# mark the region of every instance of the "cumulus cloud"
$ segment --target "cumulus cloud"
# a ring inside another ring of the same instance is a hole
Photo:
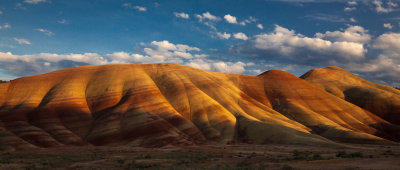
[[[194,16],[199,19],[200,23],[201,22],[205,20],[217,21],[221,19],[220,18],[211,14],[210,12],[206,12],[202,14],[201,15],[197,14]]]
[[[228,62],[215,62],[217,63],[213,63],[212,66],[216,71],[220,72],[237,73],[243,73],[245,70],[244,65],[245,67],[245,63],[241,62],[234,62],[236,63]]]
[[[251,16],[247,19],[243,20],[244,21],[239,22],[236,17],[229,14],[226,14],[224,17],[225,20],[229,23],[234,24],[238,24],[244,26],[250,23],[256,22],[257,20],[257,19]]]
[[[25,39],[20,38],[22,39],[18,38],[14,38],[14,39],[18,44],[25,45],[29,45],[32,43],[27,40]]]
[[[32,4],[37,4],[43,2],[47,2],[47,0],[24,0],[25,3]]]
[[[153,41],[147,44],[141,44],[144,46],[143,53],[116,52],[102,55],[95,53],[73,54],[63,54],[43,53],[31,55],[16,55],[9,52],[5,53],[0,51],[0,67],[7,75],[16,76],[26,76],[28,75],[44,73],[69,67],[89,65],[116,64],[121,64],[134,63],[138,64],[155,63],[160,63],[164,62],[182,64],[201,69],[213,71],[218,71],[236,73],[242,73],[246,71],[246,67],[255,65],[238,61],[224,61],[218,58],[210,57],[206,54],[202,53],[199,48],[190,46],[183,44],[175,44],[165,40],[163,41]]]
[[[191,61],[185,64],[185,65],[200,69],[206,70],[219,72],[234,73],[240,74],[245,72],[246,70],[245,65],[246,67],[246,64],[240,61],[236,62],[230,62],[218,61],[199,59],[194,59],[196,60],[191,60]]]
[[[340,31],[336,31],[330,32],[332,31],[327,31],[324,33],[317,33],[316,36],[318,38],[324,38],[332,41],[351,42],[359,43],[363,44],[368,42],[371,40],[371,36],[368,34],[368,30],[367,30],[360,26],[350,26],[342,32]]]
[[[257,19],[251,16],[247,19],[246,19],[239,23],[240,25],[245,26],[246,25],[257,21]]]
[[[214,30],[216,30],[215,23],[216,22],[220,21],[222,19],[218,17],[211,14],[212,13],[206,12],[204,13],[200,15],[201,14],[196,14],[195,17],[198,18],[199,22],[200,22]]]
[[[247,40],[248,39],[247,35],[241,32],[233,34],[233,37],[236,39]]]
[[[231,55],[240,56],[248,56],[248,61],[252,61],[257,63],[257,67],[252,67],[252,69],[246,69],[245,73],[251,73],[260,72],[260,61],[267,62],[264,64],[273,64],[272,68],[291,70],[295,70],[299,68],[307,68],[324,67],[332,65],[338,66],[358,74],[367,79],[376,82],[391,85],[395,84],[400,85],[398,81],[400,78],[400,33],[386,33],[379,36],[375,39],[372,39],[367,30],[360,26],[348,26],[347,28],[335,31],[327,31],[324,33],[317,33],[313,36],[306,36],[275,24],[275,28],[272,32],[255,35],[251,40],[232,47],[229,52]],[[366,48],[370,48],[370,54]]]
[[[398,4],[394,3],[392,1],[388,1],[386,4],[386,8],[382,1],[378,0],[374,0],[372,3],[376,6],[375,10],[377,11],[375,12],[382,13],[388,13],[393,11],[396,6],[397,8]]]
[[[222,39],[229,39],[231,36],[231,34],[225,32],[223,33],[217,32],[217,36]]]
[[[400,78],[400,63],[398,59],[391,58],[387,56],[383,55],[380,55],[368,61],[356,63],[358,62],[351,62],[340,66],[350,71],[357,73],[362,76],[362,77],[375,82],[385,84],[392,86],[400,86],[400,84],[398,81]]]
[[[175,17],[179,18],[188,19],[189,19],[189,14],[183,12],[179,13],[178,12],[174,12]]]
[[[255,39],[246,43],[231,48],[231,52],[235,54],[258,57],[269,58],[276,61],[287,62],[293,62],[306,64],[329,63],[333,60],[336,60],[344,63],[348,61],[360,60],[364,58],[367,51],[359,41],[367,41],[357,36],[354,37],[350,36],[349,37],[342,35],[343,32],[337,35],[323,34],[335,40],[330,40],[322,39],[323,36],[319,37],[308,37],[301,34],[295,33],[295,31],[276,25],[274,31],[257,35],[254,35]],[[358,33],[366,31],[356,27],[347,29],[350,32],[358,31]]]
[[[48,36],[52,36],[56,35],[52,32],[48,30],[41,28],[40,28],[36,29],[36,30],[43,33]]]
[[[391,58],[396,58],[400,59],[400,33],[386,33],[381,35],[374,41],[373,48],[377,49],[382,50],[384,56],[388,56]]]
[[[229,14],[228,14],[224,16],[224,19],[229,23],[233,24],[237,24],[237,20],[236,17],[233,16]]]
[[[194,59],[196,60],[192,60],[186,63],[186,65],[192,67],[204,70],[211,70],[211,66],[209,62],[204,61],[203,59]]]
[[[357,22],[357,20],[353,17],[352,17],[348,20],[351,22]]]
[[[257,24],[257,28],[258,28],[262,30],[264,28],[262,24]]]
[[[0,25],[0,30],[3,29],[7,29],[12,28],[10,27],[12,26],[7,23],[3,24],[5,25]]]
[[[178,63],[183,63],[183,59],[189,59],[193,58],[193,55],[188,52],[193,51],[200,51],[200,49],[196,47],[191,47],[187,45],[181,44],[176,44],[176,45],[165,40],[163,41],[155,41],[151,42],[149,47],[144,48],[144,52],[149,56],[155,60],[154,62],[163,62],[167,60],[170,60],[171,62]]]
[[[6,73],[15,76],[23,76],[47,72],[56,70],[68,67],[79,66],[91,64],[103,64],[107,61],[97,54],[92,53],[78,54],[68,54],[62,55],[46,53],[42,53],[35,55],[15,55],[9,52],[5,53],[0,52],[0,65]]]
[[[339,66],[356,73],[367,79],[371,80],[375,82],[395,86],[400,86],[400,84],[398,81],[400,78],[400,33],[386,33],[379,36],[374,40],[372,41],[371,46],[375,51],[376,55],[372,55],[359,62],[355,62],[341,63],[337,61],[331,62],[330,64]]]
[[[384,23],[383,26],[384,28],[391,29],[393,28],[393,25],[390,23]]]

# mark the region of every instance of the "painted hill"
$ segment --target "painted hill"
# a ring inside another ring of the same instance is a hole
[[[331,66],[333,67],[320,68],[311,70],[302,76],[300,77],[315,86],[324,90],[340,98],[356,105],[377,115],[385,120],[394,124],[400,125],[400,90],[387,86],[370,82],[339,67]],[[400,134],[400,128],[392,127],[387,127],[387,124],[382,124],[386,127],[381,127],[392,133],[397,133],[398,137]]]
[[[205,143],[223,143],[241,142],[261,144],[272,143],[329,145],[337,142],[378,143],[396,141],[399,136],[391,131],[399,124],[394,122],[389,123],[383,113],[364,107],[359,107],[343,99],[325,91],[321,86],[314,85],[287,72],[276,70],[270,70],[258,76],[248,76],[235,74],[211,72],[180,65],[164,63],[166,64],[86,66],[66,69],[45,74],[21,78],[0,84],[0,149],[12,150],[69,145],[112,145],[145,146],[186,145]],[[386,92],[395,95],[400,92],[394,90]],[[391,113],[383,112],[390,117]]]

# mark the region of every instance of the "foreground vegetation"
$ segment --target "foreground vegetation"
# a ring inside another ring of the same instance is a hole
[[[361,145],[339,148],[313,147],[309,146],[275,145],[243,145],[213,146],[209,145],[207,146],[175,147],[153,148],[125,147],[70,147],[54,149],[42,149],[34,151],[2,152],[0,156],[0,169],[52,169],[56,168],[69,169],[143,169],[147,168],[156,169],[260,169],[325,169],[329,167],[342,169],[356,169],[360,168],[375,169],[383,169],[400,168],[400,146]]]

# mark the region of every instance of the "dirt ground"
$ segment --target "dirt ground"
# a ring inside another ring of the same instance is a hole
[[[400,169],[400,145],[348,145],[341,147],[326,147],[291,145],[278,145],[274,144],[264,145],[243,145],[208,145],[179,147],[171,146],[159,148],[127,147],[95,147],[91,146],[77,147],[65,147],[33,150],[29,151],[5,152],[0,152],[0,169],[113,169],[224,169],[325,169]]]

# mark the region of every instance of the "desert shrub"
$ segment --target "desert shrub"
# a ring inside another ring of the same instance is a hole
[[[293,158],[291,159],[296,160],[310,160],[314,158],[310,156],[311,152],[305,151],[306,152],[302,152],[295,150],[293,152]]]
[[[125,159],[123,158],[117,158],[116,161],[120,164],[124,164],[125,163]]]
[[[246,167],[252,164],[246,159],[244,159],[244,160],[237,163],[236,166],[239,167]]]
[[[144,159],[151,159],[151,156],[150,155],[146,155],[145,154]]]
[[[336,155],[336,157],[342,157],[342,158],[346,157],[347,153],[346,155],[346,151],[338,151]]]
[[[383,155],[394,155],[394,154],[391,150],[387,150],[383,153],[381,154]]]
[[[286,165],[283,165],[281,169],[284,170],[293,170],[294,168],[292,166],[288,165],[284,164]]]
[[[363,155],[361,152],[355,152],[353,153],[352,153],[348,156],[352,157],[350,158],[361,157],[362,159]]]
[[[313,156],[313,160],[321,160],[322,158],[323,157],[319,154],[314,154]]]
[[[336,155],[336,157],[345,158],[355,158],[359,157],[362,158],[363,156],[364,155],[360,152],[356,152],[348,154],[344,151],[339,151]]]

